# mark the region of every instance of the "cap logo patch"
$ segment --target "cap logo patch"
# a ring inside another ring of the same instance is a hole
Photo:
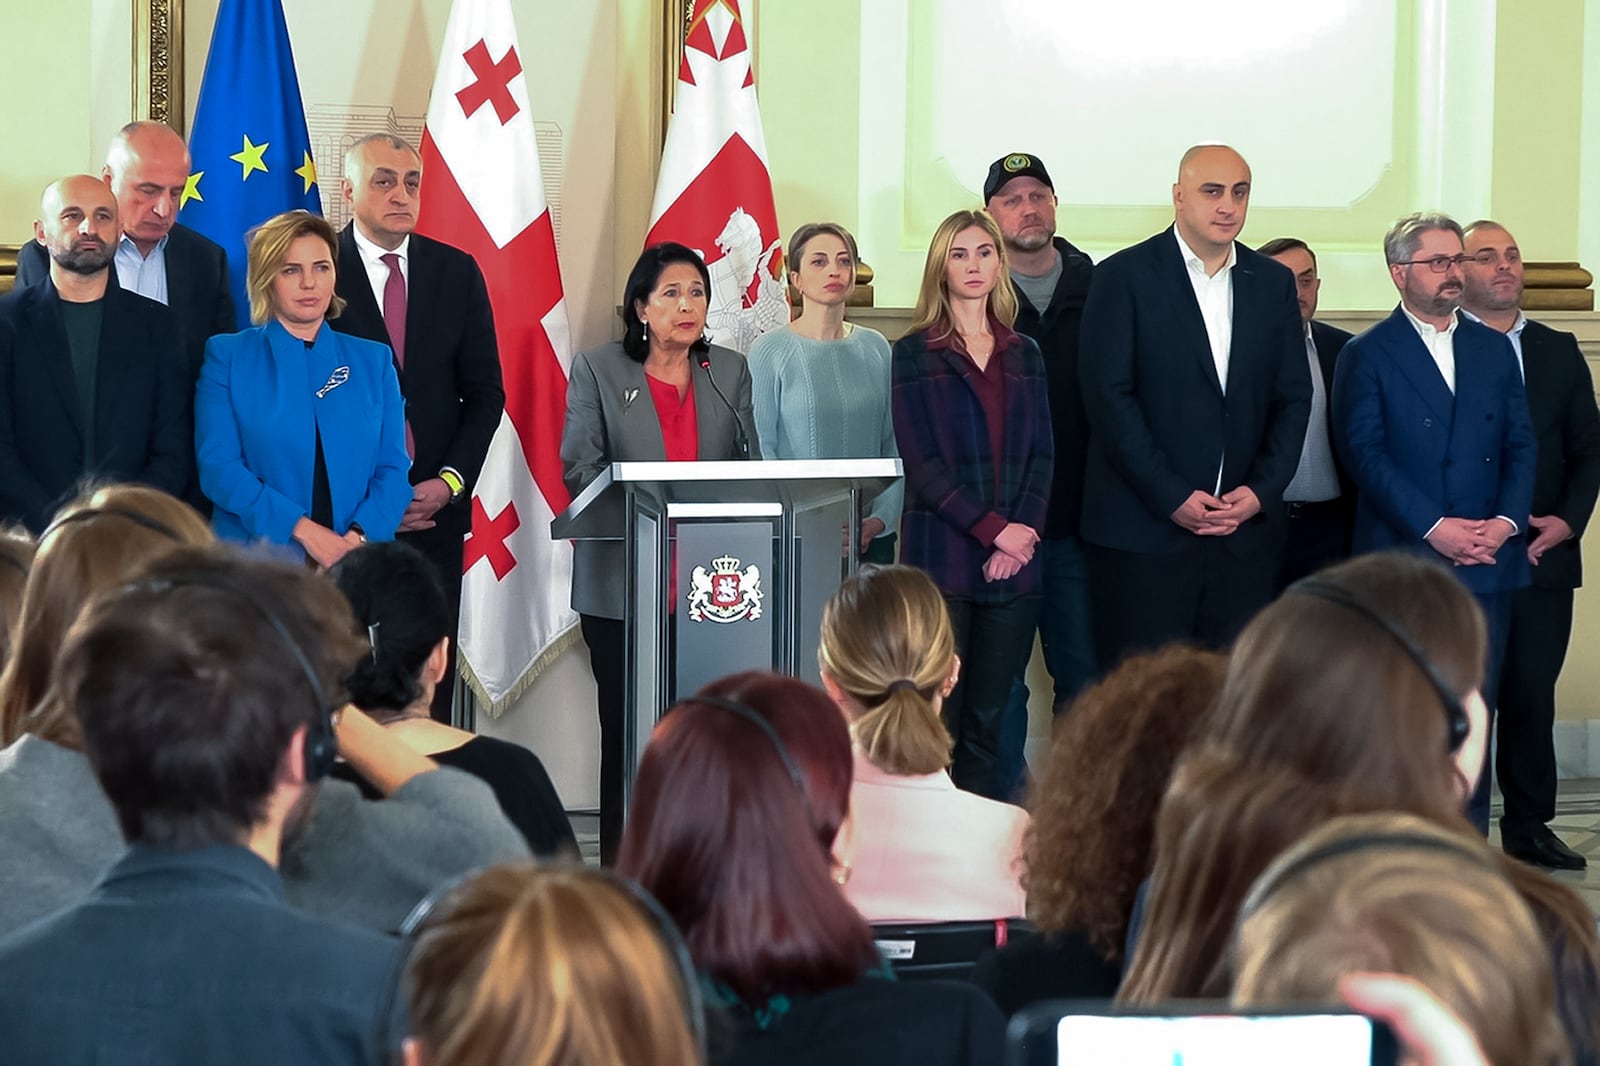
[[[1002,165],[1004,170],[1011,173],[1015,173],[1028,168],[1034,164],[1031,157],[1025,154],[1014,154],[1005,158]]]

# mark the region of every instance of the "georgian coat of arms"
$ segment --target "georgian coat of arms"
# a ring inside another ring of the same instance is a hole
[[[739,558],[725,555],[712,560],[712,570],[697,565],[692,572],[688,617],[695,622],[709,621],[726,624],[747,619],[753,620],[761,618],[761,604],[764,594],[760,586],[760,570],[754,563],[741,571]]]

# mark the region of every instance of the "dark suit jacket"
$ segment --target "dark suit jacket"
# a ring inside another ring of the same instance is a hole
[[[1462,317],[1453,337],[1456,386],[1453,396],[1429,351],[1403,311],[1398,306],[1391,316],[1351,340],[1343,350],[1336,373],[1333,406],[1334,441],[1359,489],[1352,549],[1355,553],[1397,548],[1439,558],[1424,538],[1441,517],[1490,518],[1503,515],[1519,524],[1519,534],[1508,539],[1497,554],[1495,566],[1456,567],[1453,572],[1472,592],[1487,593],[1511,590],[1528,584],[1525,535],[1533,488],[1536,444],[1523,387],[1509,340],[1488,327]]]
[[[614,461],[666,461],[664,439],[641,362],[634,361],[616,341],[576,355],[569,375],[566,410],[560,448],[564,483],[575,496]],[[696,354],[690,358],[700,461],[738,459],[735,411],[749,445],[749,459],[761,459],[752,405],[752,384],[746,360],[739,352],[714,345],[709,348],[710,373],[729,401],[719,398]],[[580,613],[607,618],[623,618],[625,553],[619,541],[582,540],[575,543],[571,606]]]
[[[213,335],[233,333],[239,328],[230,284],[226,253],[218,244],[181,224],[174,224],[164,251],[167,274],[168,306],[176,312],[192,382],[203,362],[206,341]],[[18,254],[16,288],[23,288],[49,276],[48,252],[34,240],[24,244]],[[111,282],[116,283],[117,274],[113,268]]]
[[[1528,320],[1521,335],[1527,401],[1537,441],[1537,462],[1532,499],[1533,515],[1558,515],[1573,529],[1574,537],[1549,549],[1531,571],[1532,584],[1543,587],[1574,588],[1581,586],[1582,570],[1580,542],[1600,491],[1600,419],[1591,375],[1574,336]]]
[[[140,482],[179,495],[193,476],[192,381],[187,369],[173,312],[160,304],[109,284],[105,295],[96,380],[94,454],[86,464],[84,430],[60,300],[55,285],[47,280],[0,298],[0,518],[21,522],[37,533],[86,476],[102,480]]]
[[[1311,387],[1293,278],[1285,267],[1239,244],[1234,270],[1232,336],[1226,393],[1218,379],[1206,329],[1172,227],[1096,266],[1082,320],[1080,371],[1090,435],[1084,482],[1083,537],[1094,544],[1139,553],[1176,553],[1198,545],[1198,538],[1171,521],[1170,515],[1196,490],[1215,491],[1220,459],[1222,492],[1249,486],[1262,504],[1262,513],[1223,541],[1234,555],[1259,556],[1270,566],[1282,539],[1282,493],[1297,468],[1309,413]]]
[[[468,487],[462,499],[444,507],[435,515],[435,534],[461,538],[470,528],[469,498],[500,420],[505,400],[493,315],[483,274],[472,256],[449,245],[413,233],[409,247],[405,368],[397,368],[406,412],[416,445],[410,474],[412,484],[436,477],[442,467],[453,467]],[[390,340],[350,224],[340,234],[336,291],[348,302],[343,315],[330,321],[335,330],[388,345]]]

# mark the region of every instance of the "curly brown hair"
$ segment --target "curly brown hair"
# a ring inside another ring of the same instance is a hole
[[[1201,733],[1226,674],[1225,656],[1188,645],[1172,645],[1158,651],[1129,658],[1103,680],[1082,693],[1061,720],[1031,796],[1032,822],[1026,836],[1024,882],[1032,920],[1042,932],[1080,931],[1108,961],[1121,959],[1130,909],[1139,885],[1152,871],[1155,816],[1177,759]]]

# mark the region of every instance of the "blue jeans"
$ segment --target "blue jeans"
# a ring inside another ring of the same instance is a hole
[[[1081,542],[1074,535],[1042,540],[1039,546],[1043,564],[1041,607],[1038,628],[1045,665],[1052,679],[1054,706],[1061,709],[1094,677],[1095,668],[1085,560]],[[1019,796],[1024,779],[1029,692],[1022,673],[1014,681],[1002,722],[999,765],[996,772],[1006,798]]]

